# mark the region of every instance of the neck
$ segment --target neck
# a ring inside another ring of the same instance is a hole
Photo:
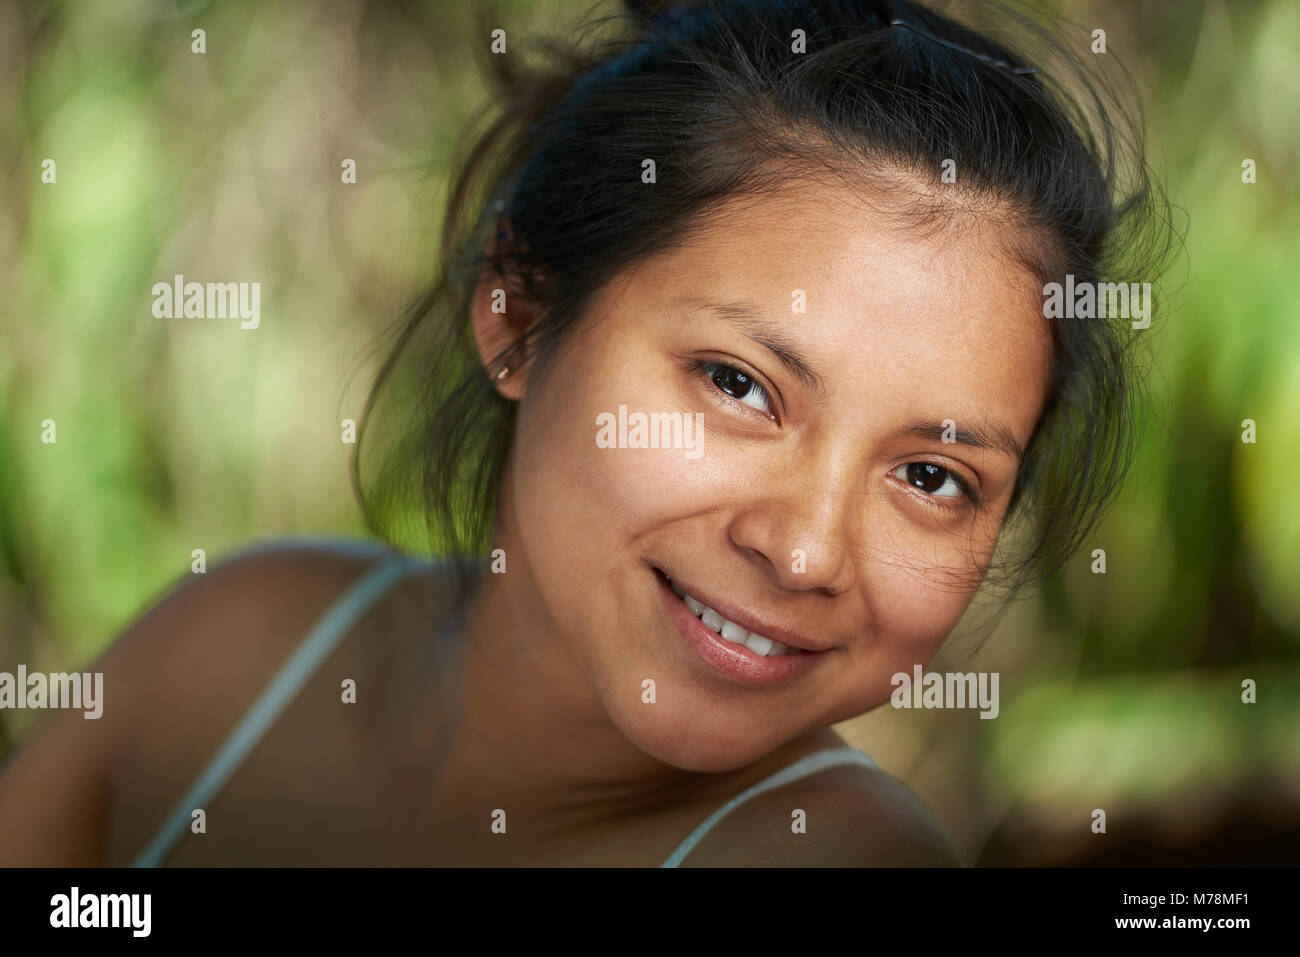
[[[613,722],[582,662],[577,659],[550,617],[505,510],[493,543],[509,556],[507,574],[484,572],[466,613],[458,678],[460,706],[452,739],[434,785],[437,805],[450,817],[477,821],[487,799],[493,807],[510,807],[539,826],[565,827],[599,819],[613,819],[696,802],[716,804],[806,753],[844,743],[828,728],[793,739],[746,768],[711,775],[683,770],[649,755],[628,739]]]
[[[441,798],[454,804],[489,793],[540,815],[562,817],[602,814],[618,809],[676,800],[696,786],[699,775],[669,766],[635,747],[613,723],[584,670],[553,625],[518,549],[504,544],[511,561],[507,575],[485,574],[466,619],[462,681],[463,696],[456,743],[444,768]]]

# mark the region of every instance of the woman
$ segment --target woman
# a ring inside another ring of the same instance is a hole
[[[1137,256],[1155,200],[1094,84],[1070,100],[1036,63],[916,3],[860,0],[725,0],[662,10],[636,4],[637,36],[587,49],[540,76],[518,69],[507,42],[491,54],[504,106],[460,171],[444,222],[449,259],[440,282],[419,304],[375,391],[399,382],[397,361],[426,336],[422,405],[362,501],[378,531],[412,479],[426,492],[437,565],[377,548],[279,542],[241,555],[173,590],[103,657],[106,712],[96,723],[57,716],[0,778],[0,818],[30,823],[0,835],[0,860],[47,864],[824,865],[961,863],[941,828],[910,791],[836,736],[831,726],[887,702],[896,675],[930,663],[980,588],[1007,590],[1060,563],[1084,541],[1123,475],[1131,445],[1132,333],[1122,320],[1046,318],[1044,286],[1151,278]]]

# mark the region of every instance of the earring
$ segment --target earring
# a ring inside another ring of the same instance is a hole
[[[509,372],[509,367],[507,366],[501,369],[497,374],[495,378],[499,381],[505,379]]]

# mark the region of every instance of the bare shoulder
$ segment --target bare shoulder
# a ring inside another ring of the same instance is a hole
[[[154,679],[175,679],[183,674],[203,674],[215,685],[227,677],[236,682],[283,658],[336,595],[390,551],[380,548],[355,549],[291,540],[266,542],[219,560],[202,574],[189,574],[173,584],[128,627],[105,655],[104,665],[119,665],[123,677],[130,675],[139,679],[131,689],[143,697],[131,699],[147,704],[152,694],[169,694],[170,682]]]
[[[322,542],[291,540],[266,542],[216,561],[202,574],[184,574],[143,605],[142,611],[95,661],[78,670],[102,674],[100,719],[84,721],[80,712],[58,711],[47,713],[0,772],[0,817],[28,825],[6,829],[0,840],[0,863],[59,864],[103,864],[113,859],[113,821],[145,791],[170,796],[184,776],[193,772],[332,598],[388,552],[381,548],[346,548]]]
[[[712,830],[685,862],[693,866],[803,867],[961,867],[964,862],[934,816],[915,793],[902,782],[881,769],[862,765],[840,765],[758,795],[738,807]]]
[[[902,781],[879,768],[849,766],[828,771],[820,783],[814,777],[806,785],[810,801],[838,832],[834,842],[826,846],[825,853],[831,864],[841,866],[964,866],[961,857],[935,816],[918,796]]]

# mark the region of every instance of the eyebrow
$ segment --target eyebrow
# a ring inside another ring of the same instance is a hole
[[[810,389],[824,398],[828,393],[824,382],[794,344],[781,330],[780,324],[763,315],[758,307],[745,301],[722,301],[688,296],[677,298],[676,303],[711,312],[720,317],[735,322],[747,337],[768,349],[786,368]]]
[[[1008,455],[1018,460],[1023,457],[1023,449],[1010,429],[1002,425],[980,421],[966,421],[963,427],[954,429],[953,439],[956,443]],[[931,420],[914,420],[898,430],[897,435],[913,436],[941,441],[947,429],[942,423],[936,423]],[[957,422],[951,416],[948,421]]]
[[[675,303],[714,313],[722,318],[736,322],[748,337],[771,351],[783,365],[820,396],[825,397],[829,393],[823,381],[794,345],[782,332],[778,323],[764,316],[760,308],[743,300],[722,301],[700,297],[685,296],[675,299]],[[953,436],[956,443],[1008,455],[1018,460],[1023,458],[1023,449],[1011,430],[1003,425],[984,421],[964,420],[964,426],[955,430]],[[941,441],[947,428],[941,423],[919,418],[903,426],[896,434],[926,438]]]

